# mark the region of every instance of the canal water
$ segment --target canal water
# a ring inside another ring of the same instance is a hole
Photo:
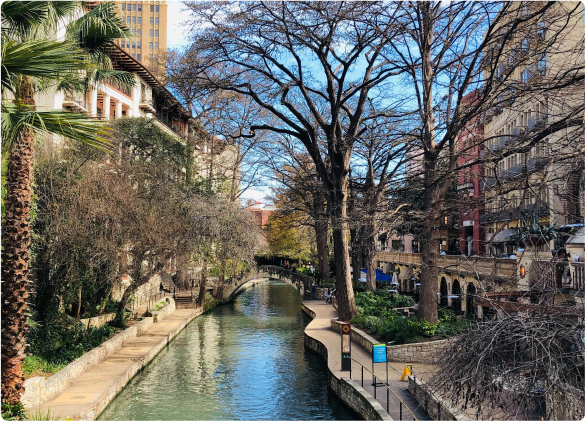
[[[301,310],[302,299],[296,290],[288,284],[270,280],[247,290],[232,303],[219,307],[207,314],[197,318],[189,325],[143,370],[136,375],[100,416],[99,420],[246,420],[259,419],[282,420],[301,420],[355,419],[339,400],[327,391],[327,368],[323,359],[303,348],[304,328],[310,320]]]

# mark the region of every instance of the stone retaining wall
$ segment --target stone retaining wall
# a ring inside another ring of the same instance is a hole
[[[370,353],[372,353],[374,343],[378,342],[373,338],[364,332],[352,325],[351,334],[351,338],[352,342],[359,343],[364,349]],[[341,325],[343,324],[335,319],[331,319],[331,326],[334,331],[341,334]]]
[[[150,311],[153,319],[153,323],[157,323],[162,321],[168,315],[174,312],[176,307],[174,299],[170,297],[164,297],[156,302],[153,307],[157,304],[161,302],[166,302],[169,304],[161,310],[157,311]]]
[[[393,421],[381,405],[364,389],[352,380],[346,377],[338,378],[332,374],[328,366],[328,387],[354,412],[365,420],[374,420]],[[305,346],[318,354],[328,363],[328,351],[325,345],[316,339],[309,336],[305,333],[304,336],[304,342]],[[303,311],[311,317],[315,318],[315,313],[303,305]]]
[[[96,348],[86,353],[47,379],[43,377],[33,377],[24,382],[25,392],[20,400],[26,409],[40,404],[64,389],[80,374],[86,370],[91,366],[103,360],[115,352],[122,348],[125,343],[131,339],[144,333],[153,323],[152,317],[147,317],[135,325],[119,333]]]
[[[548,387],[545,396],[547,419],[552,420],[582,420],[585,416],[585,391],[576,388],[565,383],[561,389],[557,386]]]
[[[103,314],[95,317],[82,319],[78,320],[88,329],[91,327],[95,328],[100,327],[104,325],[110,321],[114,320],[116,313],[106,313],[108,314]]]
[[[408,390],[432,419],[437,420],[469,421],[464,415],[428,389],[421,381],[414,376],[408,376]]]
[[[435,360],[437,353],[447,345],[448,339],[443,340],[400,345],[388,346],[387,349],[387,359],[391,362],[407,362],[429,364],[433,364]]]

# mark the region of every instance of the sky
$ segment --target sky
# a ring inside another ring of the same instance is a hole
[[[188,19],[188,12],[186,11],[182,1],[172,0],[168,0],[168,7],[167,40],[167,48],[172,49],[180,49],[188,45],[188,28],[185,26]],[[266,202],[265,197],[270,194],[270,188],[260,188],[254,189],[250,189],[244,192],[242,199],[252,199],[259,201]]]

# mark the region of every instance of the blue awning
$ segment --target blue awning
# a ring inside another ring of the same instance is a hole
[[[391,276],[384,273],[381,270],[377,269],[376,269],[376,281],[381,282],[390,282],[392,281],[392,277]],[[365,274],[367,273],[367,270],[366,269],[362,269],[361,272]]]

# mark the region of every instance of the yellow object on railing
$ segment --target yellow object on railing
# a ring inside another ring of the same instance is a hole
[[[411,372],[411,371],[408,366],[405,366],[400,380],[403,381],[405,380],[406,376],[413,374]]]

